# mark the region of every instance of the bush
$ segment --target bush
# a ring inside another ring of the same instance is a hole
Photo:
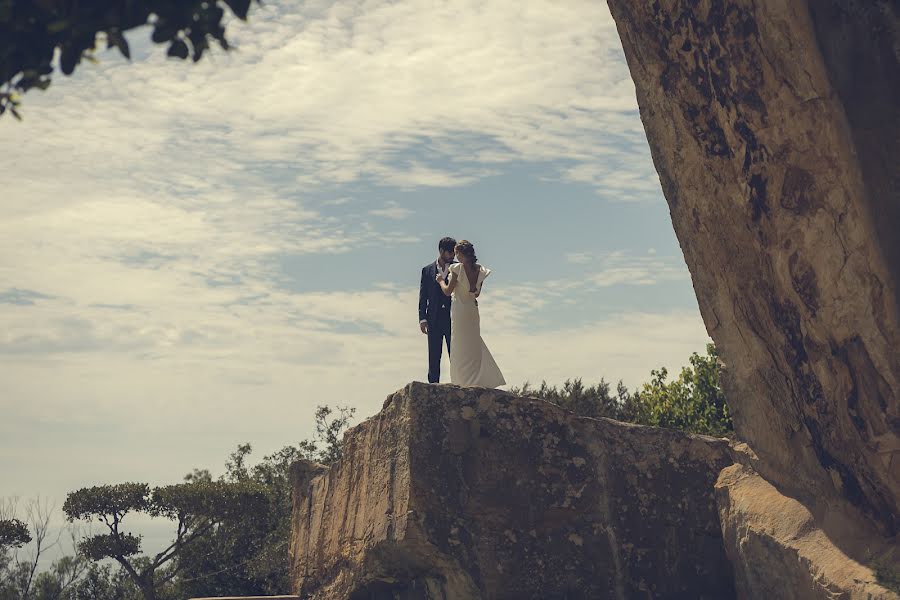
[[[706,356],[693,353],[689,359],[690,365],[683,368],[678,378],[669,382],[666,368],[651,371],[651,380],[632,394],[620,381],[614,396],[610,391],[610,384],[603,379],[595,386],[585,387],[581,379],[567,380],[560,389],[543,382],[540,387],[535,388],[526,383],[520,388],[510,388],[511,393],[548,400],[581,416],[595,417],[607,417],[627,422],[663,427],[716,436],[732,435],[733,426],[719,381],[718,357],[714,344],[708,344]]]

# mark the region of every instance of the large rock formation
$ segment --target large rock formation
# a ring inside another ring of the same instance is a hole
[[[836,0],[609,0],[637,91],[641,117],[706,326],[727,366],[724,384],[738,434],[759,454],[761,475],[811,508],[821,524],[829,522],[829,513],[857,512],[887,535],[897,534],[900,516],[900,214],[900,21],[896,2]]]
[[[716,485],[717,496],[726,550],[734,570],[738,597],[742,599],[774,598],[786,600],[806,600],[840,598],[848,600],[896,600],[898,595],[881,586],[873,569],[853,559],[833,542],[816,523],[810,511],[800,503],[779,493],[775,488],[746,466],[736,464],[722,471]],[[881,560],[891,560],[889,554]],[[882,554],[880,549],[871,550]]]
[[[294,466],[292,572],[298,594],[322,600],[357,598],[455,599],[704,598],[721,600],[735,597],[733,574],[724,549],[713,488],[719,472],[740,456],[725,440],[611,421],[577,417],[550,403],[490,390],[413,383],[388,398],[381,413],[356,427],[345,437],[343,458],[329,469],[303,462]]]

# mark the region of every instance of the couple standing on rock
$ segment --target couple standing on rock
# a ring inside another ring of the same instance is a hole
[[[422,270],[419,300],[420,329],[428,338],[429,369],[428,383],[438,383],[440,379],[440,369],[443,343],[445,339],[451,365],[451,383],[469,387],[473,386],[494,388],[506,384],[501,372],[480,335],[480,319],[477,299],[481,292],[484,280],[492,272],[478,262],[473,244],[466,240],[458,241],[447,236],[438,243],[439,256],[436,261],[425,266]]]

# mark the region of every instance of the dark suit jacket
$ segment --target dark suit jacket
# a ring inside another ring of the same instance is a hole
[[[442,314],[449,322],[451,298],[445,295],[436,280],[437,272],[436,261],[423,267],[420,286],[419,303],[419,321],[426,320],[430,326],[434,324]]]

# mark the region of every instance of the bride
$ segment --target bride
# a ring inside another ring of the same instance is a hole
[[[455,252],[458,262],[449,267],[450,274],[448,283],[444,281],[439,274],[436,278],[446,296],[454,295],[454,300],[451,304],[451,335],[452,343],[450,351],[451,375],[451,383],[468,387],[474,386],[494,388],[506,384],[502,374],[480,335],[480,319],[477,299],[480,294],[484,280],[492,271],[478,263],[473,244],[466,240],[460,240],[455,247]]]

